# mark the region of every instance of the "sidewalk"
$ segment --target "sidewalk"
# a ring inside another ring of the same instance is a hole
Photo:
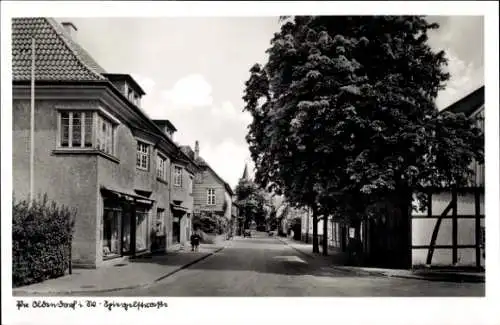
[[[463,282],[485,282],[485,272],[472,272],[460,270],[446,269],[417,269],[413,270],[399,269],[393,269],[344,266],[346,259],[345,254],[333,252],[329,252],[329,256],[324,256],[320,254],[312,254],[312,244],[308,244],[283,237],[275,237],[299,252],[313,259],[325,262],[330,262],[330,267],[340,271],[351,272],[359,275],[372,276],[381,276],[401,278],[416,279],[432,281]]]
[[[222,245],[201,244],[199,252],[192,252],[189,250],[177,251],[155,256],[148,255],[129,260],[113,265],[106,266],[96,269],[74,269],[72,274],[38,283],[13,289],[13,296],[28,296],[32,294],[56,293],[65,294],[78,293],[109,292],[124,289],[131,289],[146,286],[163,279],[208,257],[216,253],[226,247],[231,245],[231,241],[226,241]]]

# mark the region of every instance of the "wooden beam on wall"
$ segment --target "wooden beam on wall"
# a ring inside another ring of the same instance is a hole
[[[431,240],[429,246],[428,254],[427,255],[426,264],[430,265],[431,264],[437,237],[443,217],[447,215],[452,208],[453,204],[452,203],[454,202],[450,202],[441,215],[436,221],[436,223],[431,236]]]

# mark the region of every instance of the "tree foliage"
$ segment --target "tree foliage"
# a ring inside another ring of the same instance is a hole
[[[483,162],[483,135],[465,115],[438,112],[434,99],[450,77],[446,70],[447,60],[443,51],[434,52],[428,44],[428,31],[440,27],[419,16],[297,16],[283,18],[281,29],[271,40],[268,60],[264,65],[256,64],[251,68],[244,95],[245,108],[253,117],[247,137],[251,154],[256,166],[256,182],[286,196],[293,205],[312,207],[326,214],[332,211],[354,218],[364,213],[367,206],[391,193],[401,193],[406,203],[412,197],[407,194],[425,186],[464,185],[470,174],[469,166],[473,158]]]
[[[267,201],[267,197],[265,192],[257,184],[250,180],[241,179],[238,184],[235,190],[238,205],[243,213],[245,221],[245,227],[248,227],[251,221],[255,221],[257,225],[261,225],[265,223],[266,215],[265,206]]]

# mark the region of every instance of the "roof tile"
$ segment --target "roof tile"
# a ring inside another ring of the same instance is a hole
[[[40,17],[42,18],[14,18],[12,21],[12,68],[14,81],[26,81],[31,79],[31,58],[32,37],[35,36],[35,47],[35,74],[36,80],[51,81],[88,81],[105,80],[106,78],[100,74],[105,73],[103,68],[79,45],[65,32],[62,26],[53,19]]]

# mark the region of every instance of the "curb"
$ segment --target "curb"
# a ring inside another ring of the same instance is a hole
[[[384,272],[371,271],[363,270],[358,270],[350,268],[346,268],[342,266],[338,266],[332,265],[330,267],[336,270],[347,273],[353,273],[357,275],[366,276],[382,277],[397,278],[412,279],[429,281],[440,282],[470,283],[485,283],[484,277],[473,275],[464,275],[448,274],[448,277],[446,274],[426,276],[421,275],[405,274],[392,274]],[[315,256],[311,254],[305,252],[291,245],[286,241],[280,238],[276,238],[281,242],[290,247],[301,254],[310,258],[315,258]]]
[[[309,258],[315,259],[314,258],[316,257],[313,254],[307,253],[291,245],[286,241],[279,238],[276,238],[280,241],[286,245],[290,247],[296,251]]]
[[[439,282],[469,283],[485,283],[485,279],[481,276],[471,275],[443,274],[427,275],[429,276],[414,274],[392,274],[389,272],[382,272],[363,270],[357,270],[340,266],[330,266],[337,270],[349,273],[354,273],[359,275],[363,275],[383,277],[397,278],[412,279],[428,281]]]
[[[380,277],[387,276],[387,274],[380,272],[372,272],[361,270],[357,270],[347,269],[341,266],[330,265],[329,267],[330,267],[338,271],[340,271],[346,273],[353,273],[357,275],[363,275],[376,276]],[[290,247],[296,251],[309,258],[314,259],[315,255],[308,253],[305,252],[291,245],[286,241],[279,239],[281,242]]]
[[[75,294],[90,293],[88,294],[97,293],[102,293],[119,291],[124,290],[134,289],[146,287],[162,280],[205,259],[219,252],[226,247],[220,247],[214,251],[207,254],[198,258],[171,271],[152,281],[145,283],[122,287],[98,290],[74,290],[52,291],[46,291],[42,292],[30,291],[17,290],[13,289],[13,293],[20,295],[41,294]]]
[[[464,276],[458,276],[454,275],[446,276],[433,276],[429,277],[414,275],[389,275],[391,274],[385,276],[396,278],[412,279],[429,281],[442,282],[465,283],[485,283],[484,277],[470,275]]]
[[[221,247],[210,253],[192,261],[162,276],[156,279],[152,282],[149,284],[152,284],[160,281],[170,276],[199,262],[219,252],[225,248],[226,247]]]

